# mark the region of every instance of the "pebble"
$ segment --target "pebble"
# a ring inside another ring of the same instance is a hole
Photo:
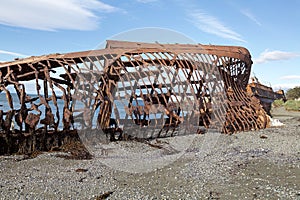
[[[291,127],[296,124],[300,124],[299,120],[282,121],[287,125],[276,132],[272,129],[240,133],[235,137],[228,135],[220,135],[208,150],[204,152],[202,148],[205,135],[197,135],[189,149],[193,149],[166,166],[143,173],[133,173],[122,171],[105,164],[100,159],[84,160],[70,160],[56,157],[54,153],[44,153],[33,159],[15,159],[19,156],[6,156],[0,157],[0,199],[95,199],[103,194],[110,193],[108,199],[209,199],[210,191],[213,198],[228,199],[240,198],[247,199],[295,199],[300,197],[299,184],[297,180],[300,165],[299,154],[295,149],[300,149],[299,143],[300,137],[299,133],[291,132]],[[142,148],[140,152],[147,152],[146,146],[138,145],[134,149]],[[261,135],[267,135],[268,139],[264,140],[259,139]],[[128,148],[133,148],[133,144],[127,144]],[[146,164],[151,165],[151,161]]]

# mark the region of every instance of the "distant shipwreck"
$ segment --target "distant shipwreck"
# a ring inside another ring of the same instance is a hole
[[[286,101],[284,90],[279,90],[275,92],[273,91],[272,87],[269,87],[259,82],[257,78],[256,77],[252,77],[251,80],[252,81],[248,84],[246,89],[248,94],[257,98],[260,102],[267,114],[271,116],[271,111],[273,101],[279,99]]]
[[[60,54],[53,54],[41,56],[34,56],[9,62],[0,63],[0,89],[1,93],[0,122],[0,154],[29,153],[39,150],[46,151],[73,141],[78,141],[78,134],[93,133],[95,138],[100,134],[106,135],[110,141],[132,138],[142,138],[147,139],[195,133],[202,133],[209,129],[227,134],[243,131],[262,129],[268,127],[268,118],[258,99],[246,93],[246,87],[248,83],[252,64],[251,57],[247,49],[241,47],[192,44],[167,44],[112,41],[107,41],[106,48],[97,50]]]

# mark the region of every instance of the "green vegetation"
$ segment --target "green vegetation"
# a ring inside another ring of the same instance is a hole
[[[286,110],[300,111],[300,101],[292,100],[288,100],[288,101],[284,103],[284,106]]]
[[[300,87],[297,87],[290,89],[286,92],[286,96],[288,100],[294,100],[300,98]]]
[[[272,107],[278,108],[276,107],[281,107],[283,106],[286,110],[291,111],[300,111],[300,101],[294,100],[289,100],[284,103],[283,100],[275,100],[272,105]]]
[[[286,97],[288,101],[284,102],[284,101],[280,99],[281,100],[276,100],[273,102],[272,107],[276,108],[279,107],[284,107],[286,110],[291,111],[300,111],[300,101],[298,100],[300,97],[300,87],[294,87],[296,88],[289,89],[286,93]]]
[[[281,100],[275,100],[272,105],[272,107],[276,107],[274,108],[279,107],[280,107],[284,105],[284,101],[280,99]]]

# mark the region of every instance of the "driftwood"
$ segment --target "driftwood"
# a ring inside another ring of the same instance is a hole
[[[173,135],[188,127],[195,127],[195,133],[202,128],[212,129],[226,133],[262,129],[268,126],[267,116],[259,103],[254,97],[250,97],[245,91],[249,78],[252,63],[250,53],[244,47],[206,45],[160,44],[113,41],[108,41],[105,49],[61,54],[53,54],[26,58],[0,64],[0,91],[5,93],[7,103],[1,101],[0,113],[1,135],[17,132],[22,135],[29,133],[33,135],[37,132],[52,132],[53,134],[62,132],[99,129],[114,138],[116,132],[123,136],[151,138],[169,135],[171,129]],[[148,128],[149,132],[139,136],[140,130]]]

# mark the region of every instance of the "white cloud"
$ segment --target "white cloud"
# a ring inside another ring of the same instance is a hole
[[[298,86],[299,88],[300,84],[298,83],[283,83],[281,84],[276,84],[272,86],[273,90],[276,91],[280,89],[282,89],[286,91],[287,90]]]
[[[99,17],[96,14],[96,12],[113,12],[119,9],[114,7],[96,0],[25,0],[11,0],[7,1],[2,1],[0,8],[0,24],[19,27],[34,29],[51,31],[59,29],[82,30],[92,30],[97,28],[98,26]]]
[[[211,16],[200,10],[196,10],[198,11],[189,12],[189,17],[191,18],[191,22],[199,29],[207,33],[213,34],[223,38],[230,39],[242,42],[246,42],[246,41],[242,39],[241,35],[232,30],[216,18],[213,16]]]
[[[241,10],[241,13],[247,17],[252,21],[256,23],[257,25],[261,26],[262,25],[256,18],[249,10]]]
[[[264,63],[270,61],[286,60],[298,57],[300,57],[300,53],[291,52],[277,51],[279,50],[273,51],[269,51],[267,48],[265,51],[261,53],[259,57],[255,59],[253,59],[255,64],[259,64]]]
[[[289,75],[287,76],[283,76],[279,78],[282,80],[295,80],[299,79],[300,81],[300,75]]]
[[[27,57],[27,55],[22,54],[14,52],[7,51],[3,50],[0,50],[0,54],[11,55],[9,56],[23,57]],[[2,62],[4,62],[3,60]]]

